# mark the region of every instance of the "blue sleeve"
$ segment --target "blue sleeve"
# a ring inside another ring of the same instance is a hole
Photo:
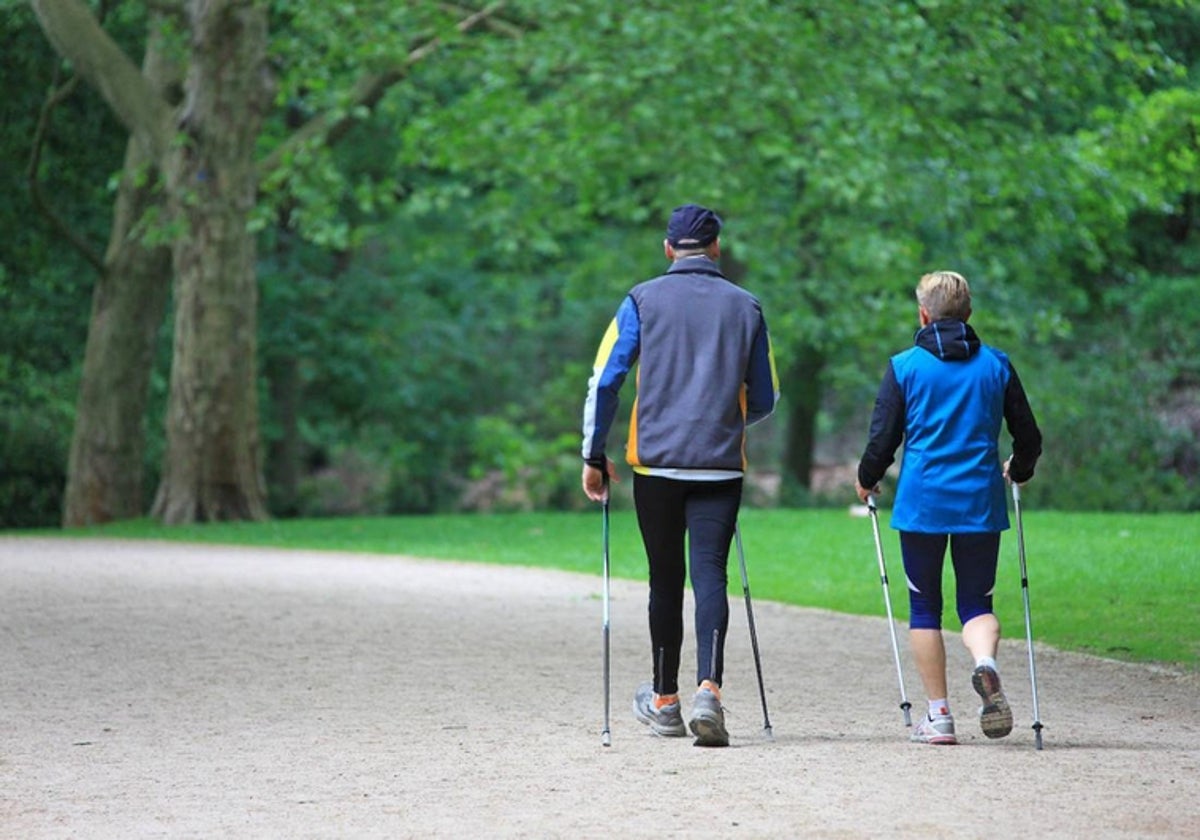
[[[763,319],[753,344],[746,379],[746,421],[748,426],[765,419],[773,412],[779,398],[780,390],[773,352],[765,319]]]
[[[597,467],[604,464],[607,437],[619,406],[619,392],[626,377],[639,357],[640,347],[640,322],[636,305],[631,297],[625,297],[598,348],[584,408],[582,458]]]

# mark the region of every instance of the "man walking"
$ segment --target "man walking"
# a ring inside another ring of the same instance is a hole
[[[618,408],[618,393],[629,371],[639,366],[625,459],[632,466],[634,502],[649,567],[649,621],[653,680],[638,687],[634,699],[634,715],[658,735],[685,736],[689,727],[699,746],[727,746],[729,739],[720,702],[725,638],[728,624],[727,559],[741,501],[746,427],[770,415],[778,398],[778,382],[767,329],[758,299],[726,279],[719,269],[721,219],[710,209],[689,203],[672,211],[663,248],[670,265],[665,274],[635,286],[622,301],[600,345],[589,384],[583,419],[583,488],[590,500],[605,500],[608,479],[617,479],[614,463],[606,457],[606,440]],[[687,727],[683,721],[678,681],[684,631],[683,614],[685,579],[689,564],[694,597],[697,650],[696,688]]]
[[[958,740],[947,696],[946,657],[942,629],[942,569],[948,543],[955,572],[957,609],[964,644],[976,661],[971,683],[981,699],[980,724],[988,738],[1001,738],[1012,730],[1012,713],[1002,689],[996,662],[1001,630],[992,606],[1001,532],[1009,527],[1004,479],[1021,484],[1031,479],[1041,451],[1041,434],[1017,373],[1005,353],[983,344],[967,321],[972,313],[970,288],[964,276],[942,270],[922,276],[916,289],[920,327],[913,347],[891,358],[876,398],[868,442],[858,468],[856,494],[864,502],[875,492],[902,441],[904,449],[891,524],[898,531],[910,598],[910,644],[929,702],[929,710],[914,729],[911,740],[932,744],[954,744]],[[998,440],[1003,420],[1013,438],[1013,455],[1001,465]]]

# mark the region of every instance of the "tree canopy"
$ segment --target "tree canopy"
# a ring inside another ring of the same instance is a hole
[[[236,348],[262,360],[253,377],[265,417],[263,462],[277,513],[343,511],[334,498],[353,473],[372,487],[349,505],[374,511],[447,508],[471,498],[482,478],[499,470],[509,505],[572,505],[578,404],[594,344],[626,288],[660,270],[662,224],[674,204],[697,200],[724,215],[727,270],[763,300],[785,378],[785,409],[757,446],[755,463],[810,499],[816,463],[854,460],[883,360],[908,342],[914,325],[911,289],[924,270],[952,266],[971,278],[983,339],[1011,350],[1050,434],[1045,469],[1065,480],[1089,475],[1173,475],[1163,491],[1145,490],[1139,506],[1197,506],[1195,424],[1197,315],[1195,249],[1197,4],[1188,0],[992,6],[967,2],[695,3],[682,21],[675,6],[534,0],[481,4],[359,2],[337,4],[276,0],[261,5],[267,25],[262,64],[273,91],[253,136],[253,200],[234,202],[257,245],[253,344]],[[96,164],[95,151],[119,146],[122,133],[94,97],[102,92],[134,140],[168,162],[173,140],[156,134],[207,93],[202,17],[218,7],[185,3],[147,19],[120,3],[84,45],[54,36],[46,13],[89,14],[79,2],[45,0],[11,7],[4,34],[27,69],[3,137],[7,149],[30,149],[35,110],[56,66],[24,8],[38,8],[50,41],[91,84],[64,100],[101,116],[101,123],[70,122],[83,148],[43,149],[38,183],[58,174],[100,191],[118,161]],[[11,223],[30,244],[0,263],[17,323],[29,323],[55,279],[45,254],[58,234],[18,211]],[[149,194],[131,231],[170,246],[176,285],[183,266],[204,264],[203,238],[186,231],[188,200],[164,202]],[[74,337],[52,343],[62,364],[28,363],[22,383],[6,385],[5,399],[16,406],[30,389],[52,387],[67,405],[86,305],[81,285],[55,323],[76,323]],[[182,67],[182,101],[115,74],[93,79],[117,49],[136,57],[139,25],[157,54]],[[142,344],[150,412],[162,411],[166,362],[186,358],[150,334]],[[140,421],[165,480],[199,441],[170,444],[154,415]],[[1074,499],[1048,482],[1030,491],[1057,505],[1129,506],[1119,489]],[[81,194],[68,197],[70,228],[87,239],[106,219]],[[1099,445],[1078,447],[1069,429],[1101,404]],[[99,409],[82,401],[58,421],[80,423]],[[184,336],[196,318],[177,309],[171,333]],[[257,423],[257,400],[247,400],[236,424]],[[160,471],[133,449],[139,470]],[[0,360],[12,367],[22,355],[12,348]],[[216,122],[195,137],[220,139]],[[132,361],[98,365],[117,373]]]

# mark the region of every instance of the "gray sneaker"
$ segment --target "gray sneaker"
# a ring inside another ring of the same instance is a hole
[[[930,717],[927,713],[914,728],[909,740],[914,742],[938,745],[953,745],[957,743],[953,718],[950,714]]]
[[[717,695],[706,687],[702,687],[694,696],[692,712],[689,721],[689,726],[696,739],[694,743],[697,746],[720,747],[729,746],[729,736],[725,726],[723,708]]]
[[[996,671],[990,667],[981,665],[974,670],[972,677],[973,688],[983,701],[980,711],[980,722],[983,733],[989,738],[1000,738],[1009,734],[1014,726],[1012,712],[1001,687],[1000,679]]]
[[[633,713],[640,722],[649,726],[654,733],[663,736],[687,736],[687,730],[682,719],[680,702],[675,702],[655,709],[653,684],[648,681],[638,686],[633,702]]]

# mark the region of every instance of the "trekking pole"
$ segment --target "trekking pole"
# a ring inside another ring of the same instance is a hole
[[[878,521],[877,507],[874,496],[868,494],[867,503],[872,523],[879,570],[893,653],[897,673],[900,696],[900,706],[906,727],[912,726],[910,713],[911,705],[906,696],[897,637],[890,598],[889,583],[886,570]]]
[[[735,529],[734,534],[738,555],[749,629],[764,720],[764,731],[768,738],[773,738],[772,728],[769,720],[756,627],[753,614],[751,596],[745,559],[739,524],[735,523]]]
[[[603,670],[604,716],[602,735],[602,746],[607,747],[611,746],[610,722],[610,573],[609,550],[609,512],[608,479],[605,475],[605,495],[602,506],[603,578],[602,600],[603,626]]]
[[[1021,580],[1028,655],[1032,692],[1034,722],[1032,726],[1035,733],[1035,748],[1041,751],[1043,747],[1042,731],[1043,725],[1040,720],[1032,630],[1029,592],[1019,486],[1016,482],[1012,482],[1012,493],[1017,527],[1019,567]]]

